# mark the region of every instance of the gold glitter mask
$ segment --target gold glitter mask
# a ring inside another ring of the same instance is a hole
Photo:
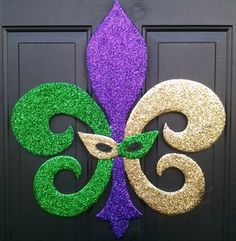
[[[90,134],[79,132],[78,133],[79,137],[80,137],[90,154],[99,159],[109,159],[114,157],[117,156],[117,144],[113,139],[102,135],[94,134]]]
[[[173,147],[181,151],[188,152],[196,152],[208,148],[214,144],[221,134],[225,125],[225,113],[223,105],[217,95],[207,87],[197,82],[181,79],[173,79],[161,83],[155,86],[146,93],[136,105],[131,113],[126,126],[125,137],[136,134],[141,133],[145,126],[153,119],[164,113],[173,112],[179,112],[185,115],[188,121],[187,127],[182,132],[175,132],[169,128],[167,124],[164,125],[163,134],[165,141]],[[160,159],[157,165],[157,172],[160,176],[164,170],[170,167],[174,167],[182,171],[185,177],[185,184],[181,189],[175,192],[164,192],[153,185],[142,172],[139,159],[131,160],[124,157],[124,166],[130,182],[138,196],[152,208],[157,211],[163,214],[172,215],[180,214],[189,211],[198,205],[204,193],[205,186],[205,182],[203,174],[197,163],[187,156],[173,153],[165,155]]]

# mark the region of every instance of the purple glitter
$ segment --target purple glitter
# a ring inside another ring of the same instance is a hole
[[[92,37],[88,45],[87,52],[87,59],[88,69],[94,92],[97,99],[106,111],[112,130],[112,138],[118,142],[122,141],[124,134],[124,130],[128,115],[135,101],[139,95],[144,82],[147,65],[147,52],[144,40],[136,28],[126,15],[117,0],[115,2],[112,9],[98,28]],[[121,237],[125,232],[129,224],[129,220],[137,218],[142,215],[134,206],[129,197],[126,184],[123,162],[121,157],[114,158],[112,182],[112,189],[109,199],[101,212],[97,216],[111,223],[113,231],[117,237]]]

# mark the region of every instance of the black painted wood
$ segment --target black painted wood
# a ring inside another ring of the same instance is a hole
[[[86,46],[93,32],[112,6],[112,0],[61,0],[30,0],[0,0],[0,23],[1,27],[0,44],[0,119],[0,240],[5,241],[85,241],[89,240],[100,241],[111,241],[115,239],[106,222],[101,221],[94,216],[105,204],[110,192],[110,185],[97,204],[88,212],[78,217],[65,219],[51,216],[44,212],[36,203],[32,191],[32,181],[37,170],[46,158],[34,156],[22,149],[14,138],[9,124],[12,108],[20,96],[33,87],[44,82],[65,81],[75,84],[92,94],[87,74],[85,58]],[[192,211],[182,216],[170,217],[158,214],[141,202],[128,183],[130,195],[137,208],[143,212],[143,218],[131,222],[127,234],[120,240],[145,241],[186,241],[232,241],[236,240],[236,151],[234,147],[236,132],[236,108],[235,48],[236,0],[209,0],[205,1],[183,0],[179,1],[169,0],[120,0],[127,13],[142,33],[147,43],[149,59],[147,76],[143,93],[159,82],[173,78],[186,78],[201,82],[214,90],[224,103],[227,113],[227,125],[224,133],[212,149],[188,155],[198,162],[206,176],[206,192],[200,205]],[[174,169],[167,170],[160,178],[155,173],[156,162],[164,154],[175,151],[164,143],[161,134],[158,143],[142,161],[143,170],[153,184],[165,190],[173,191],[179,189],[184,181],[182,174]],[[87,152],[77,136],[74,143],[65,153],[80,158],[83,171],[81,179],[77,181],[71,172],[62,172],[58,174],[55,184],[61,192],[70,193],[83,187],[94,171],[96,163]],[[146,130],[161,129],[166,121],[174,130],[182,130],[186,124],[186,118],[179,114],[171,113],[162,116],[148,124]],[[64,131],[70,123],[77,130],[89,132],[88,126],[63,115],[51,119],[51,127],[56,132]]]

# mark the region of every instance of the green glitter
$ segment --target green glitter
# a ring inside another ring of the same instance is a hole
[[[126,138],[120,143],[118,145],[118,155],[121,156],[125,157],[129,159],[134,159],[143,157],[150,149],[152,146],[159,133],[158,131],[153,131],[149,132],[133,135]]]
[[[96,202],[98,198],[104,190],[109,180],[111,172],[112,162],[108,160],[109,161],[100,160],[93,176],[86,186],[79,191],[75,193],[71,194],[64,194],[57,191],[54,186],[54,178],[57,173],[61,170],[69,170],[74,172],[77,178],[79,178],[81,173],[81,167],[78,161],[72,157],[66,156],[57,156],[46,161],[39,169],[36,174],[34,181],[34,190],[35,196],[38,202],[43,209],[52,214],[67,217],[75,216],[89,209]]]
[[[70,146],[74,138],[74,131],[70,125],[64,133],[56,134],[49,129],[49,121],[54,115],[65,114],[75,117],[84,122],[97,134],[111,136],[109,125],[104,114],[100,108],[88,94],[79,88],[73,85],[65,83],[49,83],[38,86],[27,93],[17,102],[14,108],[11,121],[13,132],[20,144],[26,149],[34,154],[47,156],[56,154],[64,150]],[[94,174],[87,184],[78,192],[71,194],[63,194],[57,191],[54,186],[54,176],[61,170],[70,170],[74,172],[78,178],[81,172],[81,166],[77,160],[68,156],[57,156],[47,161],[41,166],[36,174],[34,182],[34,194],[40,206],[51,214],[68,217],[77,215],[85,211],[93,205],[103,192],[109,181],[111,175],[112,165],[112,159],[106,160],[99,160]]]
[[[74,85],[63,83],[49,83],[38,86],[27,93],[17,102],[14,108],[11,121],[13,132],[16,138],[23,147],[34,154],[47,156],[54,155],[61,152],[67,148],[72,144],[74,137],[74,132],[71,126],[63,133],[57,134],[52,132],[49,127],[49,121],[54,115],[64,114],[72,116],[77,118],[91,127],[96,134],[100,134],[110,136],[110,131],[108,123],[104,114],[100,108],[92,98],[84,91]]]

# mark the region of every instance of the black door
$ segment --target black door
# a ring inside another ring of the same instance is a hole
[[[87,212],[75,218],[63,218],[52,216],[42,210],[35,200],[32,189],[33,179],[37,170],[47,158],[33,155],[21,148],[13,135],[10,124],[11,113],[16,102],[25,92],[42,83],[49,82],[66,82],[76,84],[92,95],[86,64],[86,46],[96,28],[112,7],[112,0],[63,0],[20,0],[0,0],[0,21],[2,34],[0,36],[0,73],[1,88],[0,123],[0,236],[2,241],[101,241],[116,240],[109,227],[108,223],[96,218],[96,214],[103,208],[109,196],[111,183],[97,203]],[[206,183],[205,194],[200,204],[193,210],[183,215],[170,217],[155,212],[139,199],[128,182],[130,196],[134,204],[143,214],[142,218],[130,222],[129,228],[121,240],[157,241],[217,241],[236,240],[236,150],[233,145],[236,141],[235,125],[236,121],[236,83],[235,52],[236,0],[210,0],[206,1],[184,0],[179,1],[169,0],[120,0],[121,5],[145,38],[148,49],[148,70],[145,83],[144,93],[159,82],[170,79],[184,78],[201,82],[213,90],[219,96],[225,107],[227,116],[226,128],[223,134],[213,147],[205,151],[189,155],[197,162],[204,172]],[[166,170],[160,178],[156,174],[156,162],[163,155],[173,151],[160,136],[158,143],[142,161],[142,169],[152,183],[164,190],[172,191],[177,190],[183,185],[184,180],[182,174],[174,169]],[[57,176],[55,185],[62,192],[71,193],[82,188],[93,173],[96,163],[86,150],[79,138],[75,138],[73,145],[63,153],[80,159],[83,170],[81,177],[78,182],[72,172],[60,172]],[[148,129],[162,130],[166,121],[173,130],[182,130],[186,124],[186,119],[180,114],[166,114],[150,123]],[[52,130],[59,133],[65,130],[70,123],[77,131],[89,132],[88,127],[75,119],[65,116],[56,116],[50,123]]]

